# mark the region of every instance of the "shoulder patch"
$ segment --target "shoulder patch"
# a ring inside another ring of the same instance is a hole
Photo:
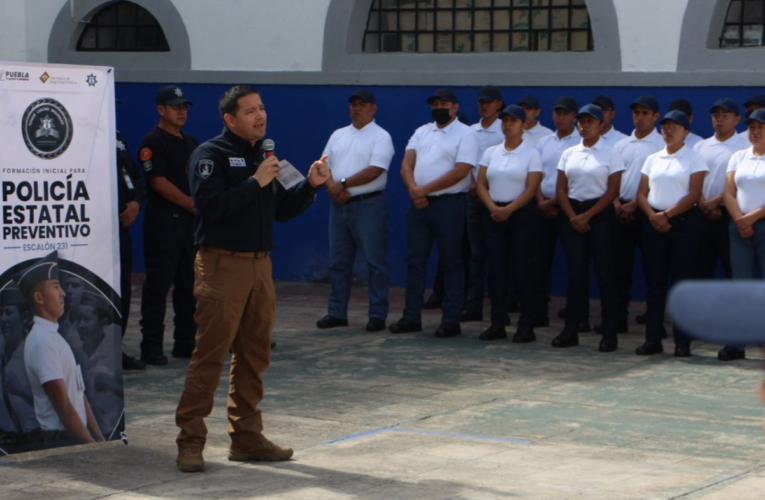
[[[207,159],[203,159],[198,162],[196,169],[196,172],[199,177],[203,179],[206,179],[212,175],[214,167],[214,161]]]
[[[143,161],[147,161],[151,159],[153,154],[152,150],[150,148],[146,147],[140,151],[140,159]]]
[[[153,165],[151,161],[146,161],[143,163],[143,167],[145,172],[149,172],[153,169]]]
[[[229,158],[230,166],[233,167],[246,167],[246,163],[244,158]]]

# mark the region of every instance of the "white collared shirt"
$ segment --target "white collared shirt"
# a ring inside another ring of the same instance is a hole
[[[693,149],[703,157],[709,169],[709,174],[706,175],[702,192],[704,198],[708,200],[724,193],[726,174],[730,158],[736,152],[745,149],[749,146],[749,142],[735,134],[727,140],[721,143],[715,136],[700,141]]]
[[[610,130],[605,134],[601,135],[601,139],[604,145],[614,148],[618,142],[628,137],[627,135],[619,131],[612,126]]]
[[[591,147],[585,147],[583,141],[563,152],[557,169],[566,173],[568,184],[568,194],[569,198],[580,201],[592,200],[602,197],[608,189],[608,178],[613,174],[624,170],[624,165],[621,156],[611,147],[599,140]]]
[[[357,129],[353,124],[337,130],[332,134],[324,150],[323,154],[328,156],[328,162],[333,179],[337,182],[344,178],[348,178],[369,167],[377,167],[384,170],[377,178],[367,184],[346,188],[350,195],[354,196],[384,190],[387,183],[387,173],[394,154],[394,146],[389,133],[372,121],[361,129]]]
[[[483,128],[481,122],[471,125],[470,129],[475,130],[479,145],[479,152],[478,159],[482,158],[487,149],[491,147],[504,142],[504,136],[501,129],[501,121],[498,117],[488,128]],[[477,179],[477,170],[478,166],[476,165],[474,169],[474,173]]]
[[[476,133],[468,126],[456,119],[442,130],[438,128],[435,122],[424,125],[418,128],[408,142],[406,150],[416,150],[416,162],[414,170],[414,179],[417,186],[422,186],[438,179],[454,169],[457,163],[465,163],[475,167],[479,159],[478,155],[479,145]],[[430,194],[432,196],[464,192],[468,191],[470,184],[470,176],[466,175],[463,179],[444,189]]]
[[[734,153],[730,159],[727,172],[735,172],[734,178],[736,183],[737,193],[736,197],[739,207],[743,214],[747,214],[755,210],[765,206],[765,156],[755,156],[752,145],[744,150]]]
[[[66,430],[42,385],[53,380],[63,380],[71,404],[84,424],[87,425],[87,421],[84,403],[84,393],[85,389],[80,366],[76,364],[71,348],[58,332],[58,325],[36,316],[34,316],[34,324],[27,337],[24,349],[24,359],[27,373],[32,389],[36,416],[42,430]]]
[[[664,141],[660,133],[655,128],[649,134],[641,139],[637,139],[634,130],[631,135],[619,141],[614,148],[621,156],[624,162],[625,170],[622,174],[619,199],[630,201],[636,198],[641,178],[641,170],[645,161],[649,155],[662,150],[665,145]]]
[[[689,147],[685,145],[672,156],[667,152],[666,147],[660,151],[649,156],[640,172],[649,178],[649,187],[648,202],[651,207],[663,211],[675,205],[683,198],[689,194],[690,188],[690,179],[692,174],[700,172],[708,172],[708,168],[703,158]]]
[[[567,136],[561,139],[556,132],[548,136],[542,138],[536,148],[540,155],[542,163],[543,175],[541,190],[543,197],[548,198],[553,198],[556,194],[558,173],[557,168],[561,157],[564,151],[576,145],[581,141],[581,136],[575,127],[573,132]]]
[[[492,147],[487,150],[479,163],[481,168],[487,168],[486,174],[489,187],[489,193],[492,200],[496,202],[510,202],[514,200],[524,192],[527,186],[527,177],[530,172],[542,172],[542,166],[541,159],[537,150],[529,145],[524,140],[515,150],[509,151],[501,144]]]
[[[740,138],[741,137],[746,140],[747,144],[750,145],[751,145],[749,138],[748,128],[743,131],[737,134]]]
[[[524,130],[523,135],[523,141],[532,147],[536,148],[539,143],[541,139],[553,133],[551,129],[545,127],[538,121],[535,126],[528,130]]]
[[[687,146],[692,149],[699,143],[704,139],[700,136],[691,132],[690,131],[684,142],[685,146]]]

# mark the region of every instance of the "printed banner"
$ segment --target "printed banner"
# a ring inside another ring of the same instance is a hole
[[[2,219],[0,257],[0,455],[104,439],[119,439],[124,426],[119,283],[119,252],[114,81],[112,68],[0,62],[0,174]],[[53,281],[41,281],[43,288],[25,288],[50,277],[31,272],[23,285],[18,278],[41,262],[47,256],[45,269],[57,269],[47,261],[57,257],[60,288],[64,291],[63,314],[57,311],[46,286]],[[64,391],[84,427],[62,415],[49,396],[54,389]],[[54,322],[39,319],[45,316],[55,318]]]

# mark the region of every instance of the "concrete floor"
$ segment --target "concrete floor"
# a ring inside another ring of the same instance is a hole
[[[763,411],[756,389],[763,376],[761,354],[752,348],[749,359],[726,364],[716,361],[717,345],[694,343],[693,358],[680,360],[666,354],[646,358],[633,355],[644,329],[631,322],[631,333],[620,336],[620,350],[611,354],[597,353],[598,336],[583,333],[579,348],[551,349],[550,341],[562,327],[558,319],[552,327],[538,330],[538,342],[530,345],[477,341],[477,336],[489,323],[465,323],[462,337],[438,340],[432,336],[440,315],[428,312],[423,333],[397,336],[387,333],[366,334],[365,289],[355,289],[349,327],[318,332],[313,325],[326,312],[327,285],[278,283],[278,319],[273,338],[278,344],[265,377],[266,397],[262,405],[268,438],[296,449],[293,461],[276,464],[245,464],[226,461],[225,378],[216,396],[216,407],[208,422],[211,433],[205,453],[208,468],[205,474],[183,474],[175,470],[174,413],[188,361],[171,359],[169,366],[126,374],[129,446],[117,442],[17,455],[0,459],[0,499],[277,499],[611,499],[765,499],[765,441],[761,426]],[[136,297],[126,349],[138,354],[138,301]],[[391,294],[392,321],[399,319],[404,291],[395,288]]]

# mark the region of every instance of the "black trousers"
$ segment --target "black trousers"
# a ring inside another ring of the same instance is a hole
[[[576,329],[576,325],[587,319],[583,312],[588,310],[589,294],[589,261],[591,255],[594,263],[596,280],[600,291],[602,320],[604,336],[615,335],[617,326],[617,310],[616,289],[614,275],[614,247],[613,243],[616,218],[614,206],[610,205],[590,220],[590,231],[583,233],[576,232],[567,217],[561,212],[560,234],[566,253],[568,272],[568,282],[565,323],[567,329]],[[583,202],[569,199],[576,215],[583,213],[593,206],[598,200],[588,200]]]
[[[548,316],[548,309],[551,291],[552,269],[559,230],[560,223],[559,218],[547,219],[537,210],[537,233],[536,256],[534,262],[537,312],[537,316]]]
[[[718,261],[721,262],[724,275],[726,279],[731,279],[732,275],[730,256],[730,241],[729,228],[731,219],[726,207],[720,207],[723,216],[718,221],[711,221],[702,214],[701,221],[701,230],[697,261],[698,271],[698,277],[702,279],[713,279],[717,268]]]
[[[616,290],[618,314],[617,319],[620,323],[626,323],[628,315],[631,288],[633,283],[633,277],[636,249],[640,249],[642,255],[642,226],[637,212],[636,219],[629,223],[622,223],[618,218],[615,227],[614,253]]]
[[[149,205],[146,211],[144,222],[144,248],[146,264],[146,279],[143,285],[141,309],[142,352],[157,351],[162,349],[167,295],[172,285],[173,289],[172,299],[174,312],[174,332],[175,348],[192,350],[195,344],[196,324],[194,320],[196,305],[193,293],[194,279],[194,261],[196,253],[193,231],[193,216],[180,208],[174,211]]]
[[[534,281],[534,262],[538,237],[539,218],[536,201],[532,202],[512,214],[508,220],[501,222],[492,221],[489,211],[484,208],[483,221],[483,229],[485,237],[487,257],[489,268],[489,292],[491,303],[491,324],[496,325],[504,325],[507,317],[508,295],[508,283],[512,276],[516,284],[521,313],[518,326],[533,326],[538,307],[536,304],[538,287]]]
[[[121,281],[120,285],[121,299],[121,315],[122,337],[124,338],[126,331],[130,310],[132,295],[131,281],[132,273],[132,243],[129,228],[120,226],[119,234],[120,240],[120,271]]]
[[[661,342],[664,329],[663,325],[669,281],[673,284],[684,280],[697,278],[696,262],[702,227],[702,214],[696,207],[671,219],[672,228],[667,233],[660,233],[652,227],[647,216],[641,214],[640,220],[643,232],[643,252],[647,291],[646,340]],[[676,325],[673,327],[675,344],[684,347],[690,344],[690,336]]]
[[[467,227],[468,219],[466,216],[466,219],[461,242],[461,255],[464,271],[463,301],[466,305],[469,291],[471,251]],[[436,275],[434,279],[433,290],[433,295],[443,298],[445,294],[444,270],[442,264],[442,260],[439,254]]]

